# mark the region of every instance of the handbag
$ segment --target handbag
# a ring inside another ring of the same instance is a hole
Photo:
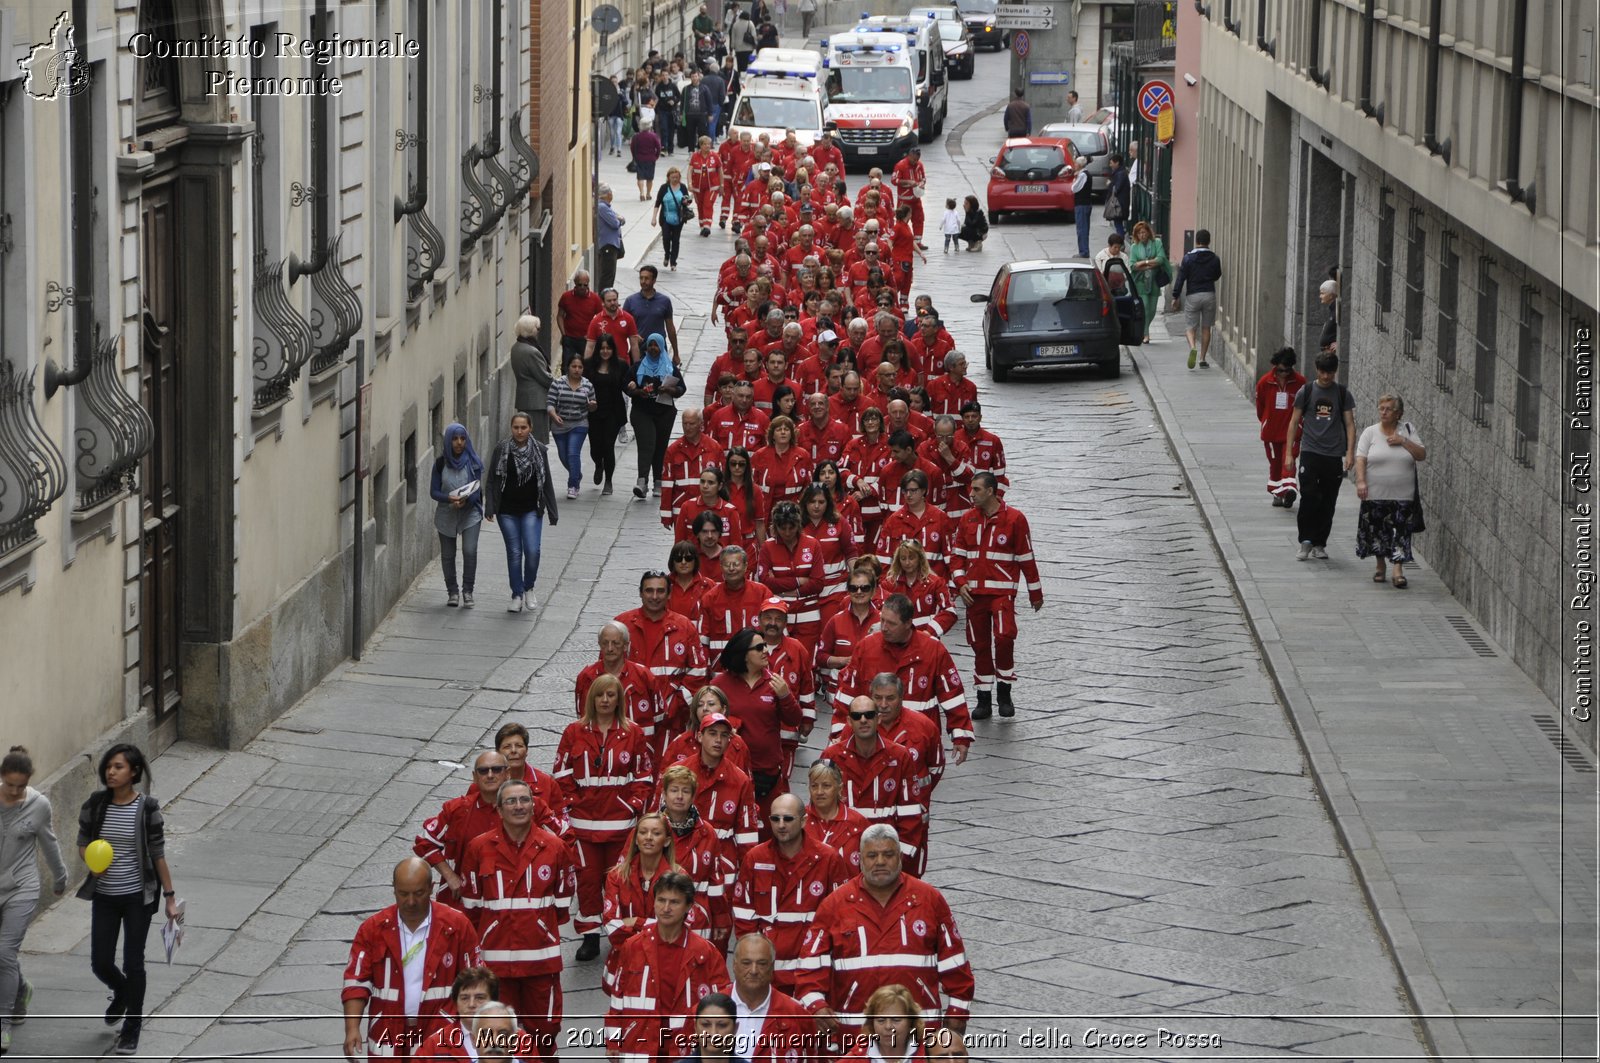
[[[625,167],[627,173],[636,173],[637,171],[636,163],[632,160],[629,160]]]
[[[1151,271],[1153,275],[1152,280],[1157,290],[1164,289],[1171,283],[1172,279],[1171,275],[1165,263],[1157,265],[1154,270]]]
[[[680,193],[679,197],[680,201],[678,211],[681,222],[685,224],[694,218],[695,214],[695,209],[692,197],[685,193]]]
[[[1108,193],[1103,215],[1106,220],[1119,221],[1125,217],[1125,209],[1120,196]]]

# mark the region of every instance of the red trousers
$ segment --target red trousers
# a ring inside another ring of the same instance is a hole
[[[911,259],[893,261],[893,280],[900,297],[901,304],[905,305],[912,286],[913,268],[913,261]]]
[[[513,1008],[532,1045],[525,1044],[519,1055],[526,1055],[526,1049],[532,1048],[541,1060],[552,1061],[557,1059],[556,1045],[563,1018],[563,1002],[560,973],[547,975],[526,977],[500,977],[500,1001]]]
[[[622,837],[612,841],[594,841],[578,838],[575,842],[577,865],[577,911],[573,921],[574,929],[581,934],[596,933],[600,931],[603,906],[604,883],[607,871],[618,863],[623,853],[626,839]]]
[[[1262,440],[1269,464],[1267,487],[1269,493],[1278,498],[1298,491],[1298,484],[1292,464],[1286,470],[1284,460],[1284,442]],[[1293,457],[1298,458],[1298,446]]]
[[[975,656],[975,687],[981,691],[989,690],[997,678],[1004,683],[1015,683],[1014,651],[1017,628],[1014,595],[975,595],[966,615],[966,636]]]
[[[733,180],[728,177],[724,177],[721,184],[721,211],[719,224],[726,222],[733,205],[736,190]],[[702,211],[700,216],[704,219],[709,219],[710,215],[708,211]]]
[[[694,189],[696,214],[702,228],[709,228],[712,223],[712,215],[718,192],[717,186]]]
[[[913,231],[919,243],[922,242],[924,231],[925,217],[922,199],[913,195],[908,200],[911,206],[911,214],[910,219]]]

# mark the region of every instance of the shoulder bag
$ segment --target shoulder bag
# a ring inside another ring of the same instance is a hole
[[[1423,504],[1420,494],[1420,475],[1414,463],[1413,467],[1414,483],[1413,506],[1409,528],[1410,532],[1414,534],[1426,531],[1426,525]],[[1403,427],[1404,432],[1414,437],[1414,432],[1408,421]]]

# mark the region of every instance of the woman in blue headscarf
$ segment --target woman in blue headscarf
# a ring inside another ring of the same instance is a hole
[[[472,607],[479,535],[483,513],[482,477],[484,469],[464,425],[452,422],[444,429],[442,452],[433,465],[430,494],[436,502],[435,525],[441,544],[441,557],[448,597],[447,607]],[[461,542],[463,560],[461,585],[456,582],[455,560],[458,536]]]
[[[627,387],[628,394],[633,397],[631,422],[635,430],[638,459],[638,478],[633,492],[635,499],[644,499],[649,491],[660,492],[665,456],[676,416],[675,399],[685,393],[685,385],[680,371],[673,361],[665,335],[653,333],[643,342],[641,358]]]

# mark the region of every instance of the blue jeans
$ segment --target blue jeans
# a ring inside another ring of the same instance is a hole
[[[607,135],[603,147],[608,150],[619,152],[623,149],[623,136],[624,118],[617,116],[608,116],[606,131]]]
[[[523,514],[496,514],[496,521],[505,542],[511,595],[521,597],[534,586],[538,572],[542,535],[542,516],[531,511]]]
[[[568,489],[576,489],[580,486],[582,478],[582,459],[583,445],[588,435],[588,428],[586,424],[567,431],[555,433],[554,438],[559,459],[568,472]]]
[[[1078,246],[1078,253],[1080,257],[1090,257],[1090,230],[1092,219],[1092,206],[1087,202],[1075,203],[1075,217]]]

